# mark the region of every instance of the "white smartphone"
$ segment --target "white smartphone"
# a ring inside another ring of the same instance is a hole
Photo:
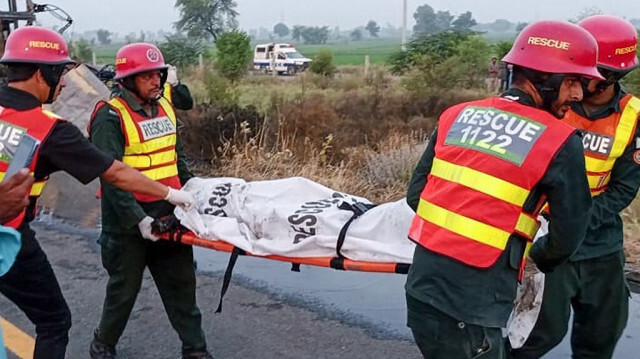
[[[3,181],[9,178],[18,171],[23,168],[28,168],[31,164],[34,155],[36,151],[40,144],[40,141],[31,136],[27,134],[24,134],[21,139],[12,158],[8,168],[5,174]]]

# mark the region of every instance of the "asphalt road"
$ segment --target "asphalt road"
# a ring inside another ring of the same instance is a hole
[[[316,311],[267,293],[244,287],[239,284],[232,284],[225,298],[224,312],[213,314],[217,304],[221,278],[217,275],[198,273],[198,302],[203,314],[203,328],[206,334],[210,350],[216,358],[297,358],[364,358],[420,358],[417,347],[411,342],[394,338],[373,337],[365,328],[347,324],[334,315],[329,316],[323,311]],[[67,358],[88,358],[88,349],[93,330],[99,319],[107,276],[101,265],[96,240],[98,231],[77,229],[69,226],[40,224],[34,225],[40,241],[52,264],[72,312],[73,320]],[[147,273],[139,296],[124,334],[117,348],[120,359],[165,358],[179,358],[181,343],[169,323],[152,280]],[[0,315],[30,335],[35,335],[33,326],[17,307],[0,295]]]

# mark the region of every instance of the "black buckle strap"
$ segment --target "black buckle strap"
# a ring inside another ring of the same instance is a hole
[[[373,204],[369,204],[360,202],[353,203],[343,202],[338,206],[339,209],[346,210],[353,212],[352,216],[345,224],[342,228],[339,234],[336,246],[336,253],[339,258],[344,258],[341,252],[342,247],[343,247],[347,232],[349,227],[353,221],[365,213],[378,205]]]
[[[246,253],[245,251],[235,246],[231,253],[231,255],[223,279],[223,283],[222,287],[218,306],[215,313],[220,313],[222,310],[222,305],[223,299],[229,287],[232,276],[233,270],[235,266],[237,259],[239,255],[245,255]]]

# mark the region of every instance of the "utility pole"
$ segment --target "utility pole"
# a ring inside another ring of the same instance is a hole
[[[407,35],[407,0],[403,0],[403,7],[402,14],[403,18],[402,27],[402,47],[402,51],[406,51]]]

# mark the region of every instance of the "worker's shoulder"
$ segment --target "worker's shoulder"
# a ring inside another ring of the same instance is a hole
[[[114,120],[119,121],[120,115],[116,109],[107,101],[100,101],[96,106],[93,117],[93,121],[106,120]]]

